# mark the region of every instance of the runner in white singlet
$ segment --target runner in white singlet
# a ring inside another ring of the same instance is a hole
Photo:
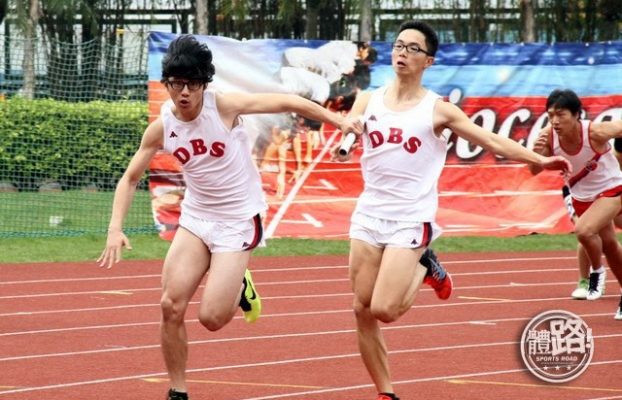
[[[611,139],[622,137],[622,121],[615,121],[596,123],[580,119],[581,101],[574,91],[566,89],[553,91],[547,98],[546,109],[551,123],[540,134],[534,145],[534,151],[544,155],[558,154],[567,158],[573,166],[574,171],[567,182],[572,201],[572,206],[578,217],[575,222],[575,233],[580,244],[578,251],[580,259],[580,277],[578,286],[572,297],[593,300],[600,298],[605,293],[606,271],[601,261],[603,253],[613,273],[622,286],[622,248],[615,234],[614,220],[622,211],[622,172],[610,144]],[[622,320],[622,297],[615,318]],[[535,166],[530,166],[531,173],[537,174],[542,170]],[[587,282],[585,297],[581,291]],[[583,251],[590,263],[585,263]]]
[[[438,234],[435,223],[437,204],[437,183],[445,160],[446,140],[441,133],[448,128],[461,137],[509,159],[539,165],[545,168],[566,170],[570,168],[569,162],[561,157],[544,157],[526,149],[514,141],[494,134],[476,125],[457,107],[422,86],[422,77],[425,70],[432,66],[438,46],[438,38],[433,29],[425,23],[412,21],[402,24],[392,50],[392,65],[396,75],[395,80],[377,91],[358,94],[350,116],[354,122],[362,115],[364,126],[362,167],[365,186],[352,217],[350,261],[350,275],[354,293],[354,305],[361,356],[378,392],[377,400],[395,400],[389,369],[388,353],[378,322],[390,323],[396,321],[411,307],[428,270],[418,262],[427,247]],[[333,154],[337,160],[347,160],[349,156],[340,156],[336,148]]]
[[[100,265],[110,267],[121,259],[122,247],[131,248],[128,239],[122,231],[122,225],[135,193],[135,189],[154,155],[161,149],[171,153],[181,164],[186,186],[179,226],[165,260],[162,274],[161,321],[161,346],[170,380],[168,400],[187,400],[186,371],[188,347],[184,318],[187,307],[205,275],[209,272],[198,310],[198,320],[210,331],[217,331],[231,321],[239,305],[247,322],[252,322],[259,317],[261,304],[247,269],[252,249],[263,240],[260,215],[266,208],[260,177],[253,163],[242,114],[294,113],[360,133],[360,129],[339,115],[297,95],[269,93],[259,94],[223,94],[206,90],[215,72],[211,51],[192,36],[184,35],[172,41],[162,62],[162,82],[171,98],[162,108],[161,115],[147,127],[140,145],[119,182],[115,193],[106,246],[99,259]],[[215,398],[220,396],[203,394],[201,398]]]

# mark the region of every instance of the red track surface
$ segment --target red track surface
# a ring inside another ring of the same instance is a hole
[[[456,288],[450,300],[441,303],[428,288],[421,292],[414,308],[396,323],[384,326],[395,387],[402,400],[421,399],[622,399],[622,322],[612,319],[619,300],[619,287],[610,274],[607,297],[591,302],[569,300],[577,275],[573,253],[566,252],[532,254],[453,254],[440,257],[453,275]],[[158,343],[160,261],[125,262],[106,272],[91,264],[0,265],[0,399],[162,399],[168,386]],[[375,392],[358,355],[345,257],[299,257],[295,258],[255,258],[253,262],[254,278],[264,301],[264,316],[254,325],[246,325],[239,316],[221,332],[209,333],[196,321],[197,303],[192,304],[187,317],[190,344],[189,385],[192,400],[327,399],[362,400],[375,398]],[[533,377],[523,366],[518,345],[524,326],[536,313],[559,308],[580,315],[594,331],[595,351],[590,367],[579,378],[565,384],[547,384]]]

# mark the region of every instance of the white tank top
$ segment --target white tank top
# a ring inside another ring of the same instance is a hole
[[[573,197],[578,200],[588,202],[595,200],[597,196],[607,190],[622,185],[622,173],[618,162],[611,150],[611,146],[607,143],[607,150],[602,153],[596,152],[592,147],[589,139],[590,121],[586,120],[581,120],[582,133],[581,134],[581,146],[578,152],[571,154],[565,151],[560,144],[558,134],[552,134],[552,150],[554,155],[561,155],[568,159],[572,165],[573,169],[573,175],[569,181],[570,191]]]
[[[434,222],[438,206],[437,183],[446,160],[447,142],[445,138],[435,136],[433,128],[433,114],[435,105],[440,96],[429,90],[417,105],[405,111],[393,111],[385,107],[383,97],[388,87],[380,87],[372,93],[364,114],[365,130],[363,137],[363,154],[361,158],[362,171],[365,184],[363,192],[358,200],[355,212],[386,220],[416,222]]]
[[[186,187],[184,198],[181,205],[183,213],[202,219],[221,221],[246,220],[267,209],[259,173],[252,159],[248,136],[241,121],[237,126],[230,130],[222,122],[216,106],[216,97],[214,92],[206,90],[203,97],[203,106],[199,116],[192,121],[186,122],[178,120],[172,112],[173,103],[170,99],[160,108],[164,131],[164,150],[176,157],[181,164]]]

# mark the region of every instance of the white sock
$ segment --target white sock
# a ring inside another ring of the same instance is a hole
[[[605,272],[605,268],[602,264],[598,269],[593,269],[593,272],[601,274],[599,273],[601,273]]]

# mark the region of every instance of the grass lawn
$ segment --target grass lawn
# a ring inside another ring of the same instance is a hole
[[[0,193],[0,238],[8,237],[79,236],[89,233],[105,233],[109,222],[113,196],[113,192],[107,191],[94,192],[79,190],[71,190],[60,192],[30,192]],[[147,233],[156,231],[153,220],[150,195],[147,191],[137,191],[131,208],[124,225],[128,232],[140,232]],[[55,216],[57,223],[53,223]]]
[[[92,234],[74,237],[12,238],[0,239],[0,263],[80,261],[93,261],[98,258],[105,244],[106,239],[104,235]],[[433,248],[440,253],[451,252],[518,251],[573,250],[576,246],[576,239],[573,234],[565,235],[533,235],[510,238],[486,237],[442,237],[433,243]],[[349,249],[348,241],[343,240],[283,239],[269,239],[266,247],[254,251],[254,256],[347,254]],[[163,259],[170,243],[162,240],[155,234],[130,234],[129,238],[134,250],[124,252],[124,259]]]
[[[113,194],[109,191],[93,192],[78,190],[53,193],[21,192],[15,193],[0,193],[0,263],[82,261],[96,260],[106,243],[105,233],[108,223]],[[432,246],[439,252],[528,251],[574,249],[577,243],[573,234],[561,235],[533,235],[510,238],[486,237],[441,237]],[[154,227],[148,191],[138,191],[124,225],[133,247],[132,251],[124,252],[124,259],[163,259],[170,244],[159,238]],[[256,250],[255,255],[303,255],[348,254],[349,242],[342,240],[282,239],[269,239],[267,247]],[[62,221],[56,225],[50,223],[50,216],[62,216]]]

